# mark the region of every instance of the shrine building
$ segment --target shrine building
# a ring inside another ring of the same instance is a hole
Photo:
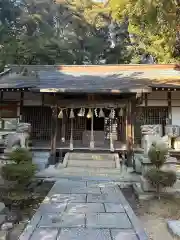
[[[131,137],[135,146],[140,146],[141,142],[141,137],[140,126],[146,124],[161,124],[164,130],[165,124],[171,124],[180,125],[180,66],[172,64],[166,65],[144,65],[65,65],[47,66],[37,65],[7,66],[0,75],[0,135],[2,136],[14,130],[17,122],[21,121],[31,123],[32,129],[31,137],[32,139],[32,147],[51,149],[52,152],[58,149],[64,149],[68,151],[83,150],[89,150],[93,151],[98,150],[117,152],[125,148],[127,138]]]

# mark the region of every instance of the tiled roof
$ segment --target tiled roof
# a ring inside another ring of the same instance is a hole
[[[144,91],[148,90],[148,87],[155,87],[180,88],[180,71],[178,66],[172,65],[106,65],[74,66],[76,65],[70,66],[67,65],[63,66],[49,66],[34,65],[30,66],[11,66],[11,73],[0,77],[0,88],[31,88],[43,91],[68,92],[129,92]]]

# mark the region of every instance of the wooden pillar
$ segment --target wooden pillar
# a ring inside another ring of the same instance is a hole
[[[66,139],[65,138],[66,124],[67,123],[65,123],[67,119],[64,118],[66,118],[66,114],[64,112],[63,115],[62,120],[61,133],[61,143],[65,143]]]
[[[144,95],[144,99],[145,107],[148,107],[148,94],[146,92]]]
[[[23,112],[24,98],[24,93],[22,90],[20,93],[20,100],[19,111],[19,115],[18,113],[19,117],[19,121],[23,120],[22,119]]]
[[[45,102],[45,94],[43,92],[41,96],[42,108],[44,106]]]
[[[94,139],[94,109],[90,109],[92,110],[91,123],[91,134],[90,145],[90,149],[94,149],[94,144],[95,146]]]
[[[135,101],[135,99],[130,99],[128,100],[127,109],[127,113],[126,130],[126,140],[127,156],[127,166],[131,167],[132,165],[133,167],[133,158],[134,160],[133,155],[133,130],[134,130],[132,121],[133,119],[133,112],[134,110],[132,108],[132,100]]]
[[[73,126],[74,118],[71,118],[71,130],[70,143],[70,150],[73,151]]]
[[[127,141],[128,137],[132,137],[132,120],[131,109],[132,105],[131,107],[131,102],[129,99],[127,104],[126,119],[126,139]]]
[[[135,121],[136,113],[136,97],[134,97],[131,101],[131,135],[133,144],[134,144],[135,138],[135,125],[136,119]]]
[[[171,94],[172,96],[171,91],[168,91],[167,93],[168,107],[168,124],[172,124],[172,107],[171,104],[172,106]]]
[[[51,135],[51,151],[50,155],[49,162],[50,165],[54,165],[56,162],[56,149],[57,133],[57,120],[58,110],[58,106],[56,105],[52,107],[52,120]]]
[[[0,112],[1,126],[2,130],[4,127],[4,121],[2,121],[1,116],[2,118],[1,113],[1,111],[3,99],[3,91],[1,91],[0,94]]]

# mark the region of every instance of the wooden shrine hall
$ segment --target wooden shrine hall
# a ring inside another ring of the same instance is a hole
[[[32,65],[24,66],[8,65],[0,75],[0,133],[11,132],[15,126],[19,121],[28,122],[32,124],[32,146],[41,148],[76,150],[80,149],[93,150],[119,151],[125,149],[127,137],[131,137],[135,146],[139,145],[141,140],[140,131],[140,126],[144,124],[160,124],[165,125],[168,119],[169,123],[173,123],[173,113],[175,121],[178,110],[173,109],[173,101],[176,100],[176,107],[180,107],[180,99],[179,95],[180,85],[180,75],[179,66],[175,65],[156,65],[151,65],[84,65],[79,66],[75,65],[71,66],[66,65],[52,66]]]

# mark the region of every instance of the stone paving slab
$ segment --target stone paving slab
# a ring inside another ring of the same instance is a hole
[[[79,213],[81,214],[68,213],[64,213],[62,214],[51,214],[43,215],[38,225],[40,227],[49,227],[54,228],[52,227],[64,228],[81,227],[85,227],[85,214]]]
[[[102,193],[106,193],[113,194],[119,193],[119,189],[118,186],[112,186],[114,185],[108,186],[106,184],[102,185],[104,184],[99,184],[100,188]]]
[[[69,229],[62,229],[59,236],[58,236],[57,240],[112,240],[110,235],[110,231],[107,229],[97,229],[99,230],[93,229],[87,229],[81,228],[79,229],[73,228]]]
[[[62,194],[83,194],[94,193],[98,193],[100,194],[101,192],[99,187],[78,187],[74,186],[76,187],[70,187],[69,186],[65,187],[61,188],[61,187],[57,189],[55,188],[56,189],[52,189],[51,193]]]
[[[61,179],[61,181],[57,181],[56,183],[51,190],[51,192],[61,193],[64,194],[69,193],[73,190],[71,189],[78,188],[85,188],[86,186],[86,182],[84,181],[75,181],[67,179]]]
[[[122,205],[123,204],[117,203],[104,203],[105,209],[106,212],[113,213],[125,212],[125,210]]]
[[[94,194],[88,194],[87,197],[87,202],[104,203],[119,203],[121,202],[121,198],[120,198],[119,194],[112,194],[112,193],[110,194],[106,193],[98,194],[92,193]]]
[[[91,213],[95,212],[93,213],[101,212],[105,212],[104,205],[101,203],[71,203],[67,205],[66,212],[73,213],[88,213],[93,212]]]
[[[127,213],[90,213],[92,214],[87,214],[86,226],[89,228],[100,228],[109,229],[113,228],[124,229],[131,229],[132,227],[131,223],[128,218],[126,214]]]
[[[133,230],[129,229],[114,229],[110,230],[111,232],[112,240],[138,240],[138,238],[136,234]]]
[[[50,228],[37,228],[31,237],[30,240],[56,240],[57,238],[58,233],[58,229]]]
[[[52,194],[51,196],[47,196],[44,200],[43,202],[60,203],[85,203],[86,201],[86,194]]]
[[[67,205],[67,203],[45,203],[41,204],[41,205],[39,209],[42,214],[45,213],[60,213],[64,212]]]
[[[83,188],[76,187],[78,188],[73,188],[71,192],[71,193],[76,194],[87,194],[89,193],[94,194],[92,193],[96,194],[100,194],[101,192],[99,187],[83,187],[85,188],[81,187]]]

